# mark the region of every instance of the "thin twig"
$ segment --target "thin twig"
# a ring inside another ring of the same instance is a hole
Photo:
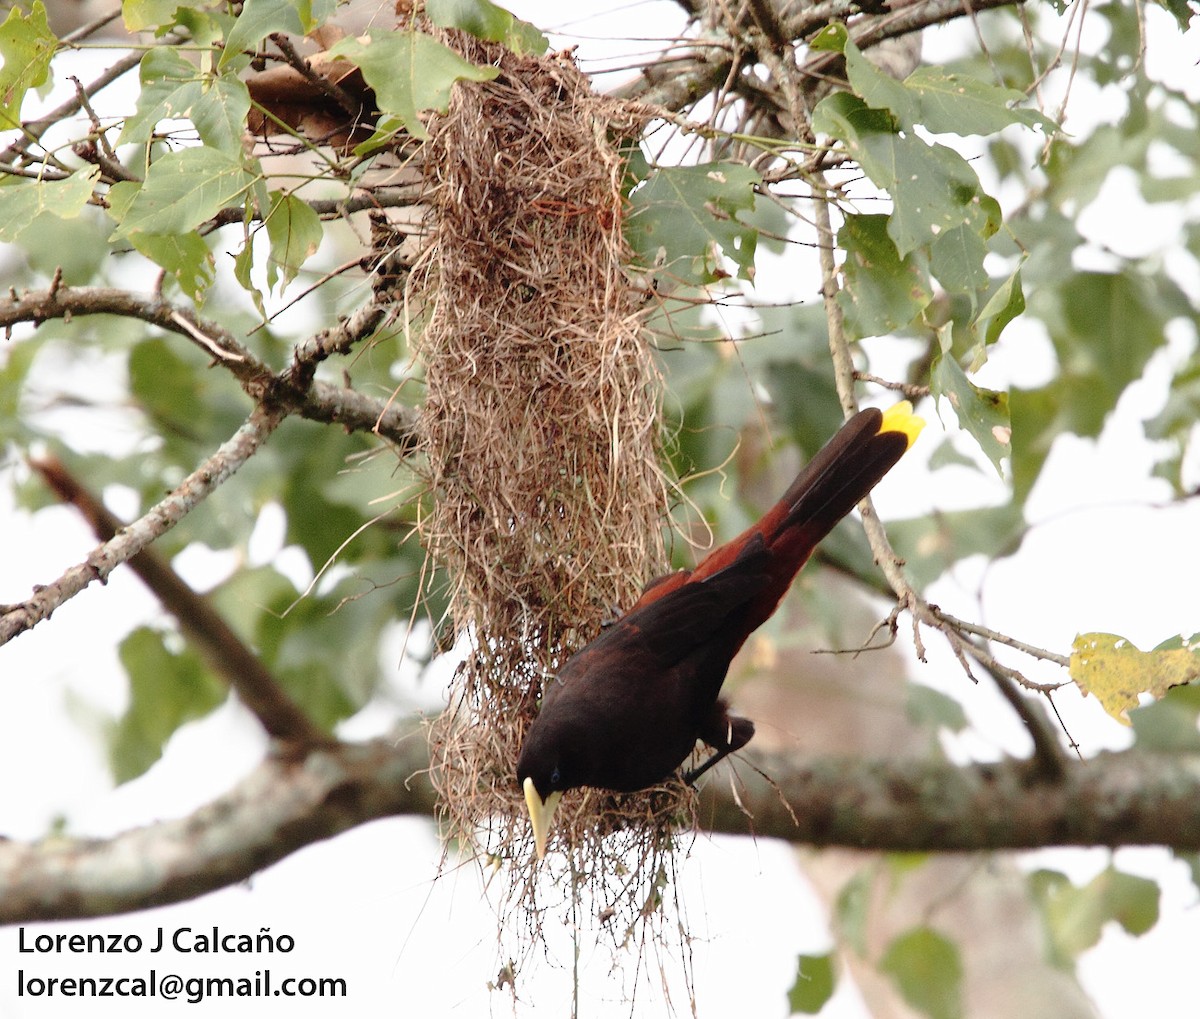
[[[60,41],[64,45],[75,44],[89,37],[122,17],[122,7],[118,6],[108,13],[100,16],[82,25],[63,36]]]
[[[987,640],[1006,645],[1035,658],[1052,662],[1064,668],[1070,668],[1070,657],[1046,650],[1008,636],[985,626],[960,619],[942,610],[939,606],[930,604],[929,608],[932,615],[959,631],[974,634]]]
[[[41,137],[49,128],[80,111],[81,103],[77,94],[40,118],[21,124],[22,137],[0,153],[0,164],[12,163],[27,153],[30,147],[38,143]],[[92,96],[140,64],[143,54],[141,50],[135,50],[116,62],[84,88],[84,95]],[[165,38],[161,43],[165,44],[170,40]]]
[[[77,98],[89,119],[96,142],[90,146],[86,139],[74,145],[71,150],[82,158],[94,163],[113,181],[123,181],[140,182],[141,178],[129,171],[120,161],[111,146],[98,116],[92,107],[87,93],[77,76],[71,75],[67,77],[75,86]]]
[[[50,584],[38,587],[30,598],[18,604],[4,606],[0,616],[0,646],[47,618],[60,606],[94,582],[103,582],[118,565],[128,561],[165,533],[238,470],[261,447],[283,416],[257,408],[237,432],[161,501],[135,522],[98,547],[81,563],[71,568]]]
[[[853,374],[856,381],[868,383],[886,389],[901,393],[907,399],[915,401],[927,397],[931,394],[931,386],[886,379],[864,370],[855,369]]]
[[[282,33],[274,33],[269,37],[282,54],[289,65],[316,89],[332,101],[353,121],[358,121],[363,115],[364,111],[361,104],[355,101],[353,97],[333,81],[315,71],[307,58],[298,52],[289,37]]]

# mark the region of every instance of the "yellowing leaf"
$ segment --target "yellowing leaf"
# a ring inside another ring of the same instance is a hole
[[[1148,693],[1159,699],[1172,687],[1188,683],[1200,676],[1200,652],[1193,646],[1162,648],[1149,652],[1142,652],[1126,639],[1113,634],[1091,633],[1079,635],[1074,642],[1070,663],[1070,675],[1084,693],[1094,693],[1108,713],[1124,724],[1129,724],[1128,711],[1138,706],[1140,693]]]
[[[19,127],[22,102],[29,89],[41,86],[46,82],[50,66],[58,41],[48,25],[47,12],[41,0],[35,0],[29,14],[16,7],[9,10],[8,15],[0,28],[0,129],[4,130]]]

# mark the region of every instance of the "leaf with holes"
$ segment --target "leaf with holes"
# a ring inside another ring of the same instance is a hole
[[[712,163],[693,166],[657,168],[630,195],[630,211],[626,224],[626,236],[641,266],[660,271],[667,277],[691,286],[713,283],[732,276],[725,263],[734,265],[737,277],[753,282],[758,230],[739,219],[739,213],[754,210],[755,190],[761,179],[756,171],[738,164]]]
[[[887,231],[888,216],[848,214],[838,234],[838,244],[846,253],[843,269],[846,284],[837,296],[842,310],[849,339],[880,335],[905,326],[928,304],[932,294],[923,259],[912,253],[902,259]]]
[[[1178,638],[1150,652],[1143,652],[1123,637],[1106,633],[1089,633],[1076,636],[1070,661],[1070,677],[1084,693],[1095,695],[1107,712],[1123,724],[1130,724],[1128,712],[1138,706],[1142,693],[1161,699],[1170,688],[1187,684],[1200,677],[1200,652],[1195,645],[1185,644]]]
[[[137,112],[126,120],[116,144],[147,143],[163,121],[187,119],[192,122],[205,146],[221,150],[233,156],[240,154],[250,103],[249,92],[243,82],[232,76],[206,76],[174,49],[165,46],[152,48],[142,60],[140,68],[141,91],[137,103]]]
[[[972,382],[956,359],[951,348],[951,329],[947,325],[939,331],[940,350],[934,359],[931,369],[931,390],[937,400],[940,414],[941,401],[945,399],[954,411],[961,426],[973,436],[998,472],[1002,474],[1001,461],[1011,453],[1011,422],[1007,394],[977,386]]]

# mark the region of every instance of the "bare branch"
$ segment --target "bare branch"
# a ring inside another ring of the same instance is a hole
[[[733,66],[733,56],[741,45],[742,64],[750,65],[764,56],[743,41],[737,43],[723,28],[706,28],[693,39],[691,52],[681,56],[674,50],[659,61],[646,65],[641,76],[616,90],[616,95],[677,111],[684,109],[729,79]],[[904,35],[981,11],[1008,6],[1020,6],[1023,0],[921,0],[881,14],[860,14],[856,0],[822,0],[781,21],[780,28],[786,39],[799,41],[822,28],[831,20],[848,21],[851,37],[860,48],[868,48],[888,38]],[[817,53],[799,66],[802,76],[823,77],[840,59],[840,53]]]
[[[215,322],[197,317],[190,308],[174,305],[158,296],[139,295],[117,288],[57,286],[0,298],[0,330],[17,324],[89,314],[113,314],[136,318],[186,338],[234,375],[247,393],[257,400],[267,397],[286,411],[319,422],[340,424],[350,430],[375,432],[393,443],[401,452],[410,452],[415,446],[414,420],[408,408],[310,378],[312,373],[278,376],[230,333]],[[384,313],[380,306],[372,303],[352,315],[346,321],[297,346],[296,363],[312,366],[334,353],[343,353],[377,327]]]
[[[61,605],[95,581],[103,582],[117,566],[131,559],[173,526],[245,463],[260,447],[282,419],[282,414],[257,408],[237,432],[166,497],[130,526],[94,550],[85,561],[71,568],[53,583],[36,589],[32,597],[21,603],[0,607],[0,646],[48,617]]]
[[[935,616],[961,632],[968,633],[1011,647],[1031,657],[1052,662],[1063,668],[1070,668],[1070,657],[1043,649],[1011,637],[987,627],[960,619],[944,611],[938,606],[930,606],[931,611]]]
[[[361,119],[365,112],[361,103],[356,100],[333,80],[316,72],[308,60],[299,53],[288,36],[282,33],[273,33],[269,38],[278,47],[287,64],[300,74],[312,87],[328,98],[353,121]]]
[[[0,153],[0,164],[9,164],[26,154],[31,147],[36,144],[47,130],[64,119],[78,113],[81,108],[80,94],[90,97],[131,70],[139,66],[143,54],[142,50],[134,50],[116,62],[90,83],[79,93],[42,117],[22,124],[22,137]],[[166,43],[170,39],[163,39],[160,43]]]
[[[270,369],[260,361],[228,331],[214,322],[197,318],[190,308],[174,305],[156,295],[141,295],[120,288],[55,286],[44,290],[30,290],[0,299],[0,328],[9,328],[21,322],[39,323],[46,320],[93,314],[114,314],[138,319],[183,336],[228,368],[242,381],[260,381],[271,374]]]
[[[197,593],[150,547],[129,558],[128,564],[178,622],[182,633],[238,695],[273,738],[309,746],[328,743],[331,739],[298,708],[256,653],[243,642],[206,598]],[[125,523],[113,514],[54,456],[29,462],[61,500],[75,507],[84,517],[100,541],[108,541],[125,529]]]

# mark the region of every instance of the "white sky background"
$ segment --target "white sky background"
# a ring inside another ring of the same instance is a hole
[[[350,1000],[334,1007],[317,1001],[266,999],[186,1006],[200,1016],[501,1016],[514,1012],[510,992],[488,992],[500,964],[493,941],[495,923],[472,867],[435,881],[440,850],[428,821],[410,819],[379,822],[300,852],[243,885],[179,906],[86,923],[31,925],[25,934],[94,931],[151,936],[157,926],[289,934],[298,944],[292,955],[254,956],[38,956],[17,954],[17,930],[0,929],[0,1018],[164,1014],[164,1003],[15,999],[17,968],[39,975],[177,973],[244,976],[268,965],[276,975],[345,976]],[[1079,631],[1112,630],[1147,648],[1176,633],[1200,630],[1194,579],[1200,575],[1200,513],[1195,504],[1166,508],[1168,486],[1145,476],[1153,451],[1142,435],[1141,419],[1160,407],[1171,366],[1195,340],[1182,332],[1124,398],[1098,442],[1059,441],[1028,506],[1035,526],[1019,554],[988,569],[969,563],[930,596],[959,614],[979,619],[975,595],[982,582],[984,622],[1037,645],[1065,651]],[[60,814],[74,833],[104,835],[163,817],[183,815],[222,792],[258,762],[265,745],[254,721],[235,706],[180,731],[149,775],[113,791],[100,751],[66,711],[68,691],[115,713],[125,696],[114,649],[119,635],[162,612],[137,579],[119,569],[106,587],[93,587],[3,650],[0,691],[0,834],[36,838]],[[695,994],[702,1015],[784,1016],[797,953],[829,948],[823,911],[796,871],[786,845],[732,838],[701,838],[683,867],[678,888],[694,933]],[[1161,880],[1163,919],[1149,935],[1135,940],[1114,929],[1080,964],[1081,975],[1105,1019],[1195,1017],[1196,1004],[1181,980],[1180,946],[1193,958],[1200,936],[1196,889],[1164,851],[1118,852],[1118,865]],[[578,41],[584,69],[635,64],[679,23],[670,3],[530,3],[508,5],[540,26],[555,26],[568,6],[572,19],[554,45]],[[60,509],[31,518],[15,512],[0,486],[0,601],[16,601],[84,557],[96,542],[72,510]],[[1118,182],[1079,216],[1082,230],[1096,242],[1131,255],[1175,241],[1180,217],[1144,203]],[[930,639],[930,664],[916,669],[917,679],[956,695],[995,744],[976,734],[950,747],[963,756],[993,756],[1023,746],[1016,722],[985,687],[972,687],[952,659]],[[941,472],[932,485],[904,483],[919,475],[919,447],[879,490],[876,501],[884,519],[973,501],[979,492],[999,495],[999,482],[959,470]],[[516,1015],[569,1015],[571,972],[542,963],[518,977]],[[1058,701],[1073,735],[1090,750],[1126,745],[1128,737],[1093,702],[1061,694]],[[581,962],[586,1015],[625,1016],[624,986],[603,952]],[[1196,47],[1150,9],[1152,60],[1194,82]],[[1013,325],[990,362],[984,384],[1036,381],[1026,353],[1035,339]],[[1058,866],[1082,881],[1107,863],[1107,852],[1051,851],[1028,855],[1032,865]],[[1120,107],[1077,82],[1067,127],[1080,132]],[[781,297],[796,265],[763,259],[758,292]],[[386,732],[392,713],[376,707],[346,725],[345,735],[366,737]],[[864,1014],[854,990],[844,984],[822,1015],[830,1019],[857,1019]],[[956,29],[927,35],[926,61],[954,51],[963,35]],[[662,1014],[658,992],[644,984],[637,989],[637,1014]],[[255,546],[264,557],[276,552],[279,539],[264,528]],[[1192,262],[1178,279],[1195,300],[1200,290]],[[413,695],[411,670],[399,669],[395,682],[400,697]],[[689,1013],[685,987],[674,983],[671,993],[680,1015]],[[423,687],[423,697],[442,688],[436,679]],[[584,13],[609,8],[607,18]]]

